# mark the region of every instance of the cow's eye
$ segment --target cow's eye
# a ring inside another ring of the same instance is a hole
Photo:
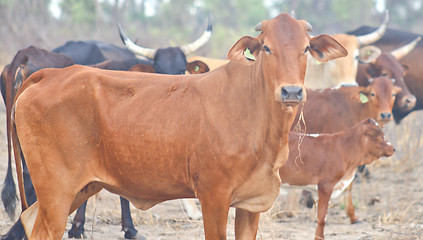
[[[307,46],[304,50],[304,54],[305,54],[309,51],[310,47],[311,46]]]
[[[375,93],[371,93],[371,96],[374,97],[375,97]]]
[[[264,48],[265,52],[270,53],[271,53],[270,49],[266,46],[262,47]]]

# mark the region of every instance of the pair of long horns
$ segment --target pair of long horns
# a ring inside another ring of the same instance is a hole
[[[389,12],[387,9],[385,12],[385,16],[380,27],[376,30],[374,32],[359,36],[356,37],[360,47],[361,46],[367,45],[373,43],[377,41],[385,34],[389,20]]]
[[[417,44],[421,39],[421,37],[419,36],[411,42],[397,49],[391,51],[391,54],[398,60],[399,60],[403,57],[410,53],[416,46]]]
[[[121,39],[125,46],[136,55],[141,55],[151,59],[154,59],[154,57],[157,51],[157,49],[143,47],[137,45],[130,40],[125,34],[119,23],[117,23],[117,25]],[[210,39],[212,30],[212,23],[211,18],[212,17],[208,16],[208,25],[206,30],[200,37],[200,38],[193,42],[189,44],[180,47],[180,48],[186,56],[187,55],[193,52],[202,46]]]

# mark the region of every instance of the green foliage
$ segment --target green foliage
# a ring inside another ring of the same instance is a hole
[[[96,20],[96,16],[95,1],[89,0],[68,0],[60,2],[60,6],[62,10],[62,15],[65,20],[74,24],[86,24],[92,26]]]

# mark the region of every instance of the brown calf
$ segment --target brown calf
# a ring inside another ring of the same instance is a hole
[[[288,160],[283,167],[279,170],[283,185],[305,186],[310,185],[317,187],[318,194],[317,217],[317,226],[315,235],[315,239],[324,239],[324,233],[325,219],[330,198],[335,198],[341,194],[345,188],[349,186],[353,179],[358,166],[364,164],[369,164],[383,156],[391,156],[394,152],[394,148],[384,137],[381,129],[375,121],[371,119],[366,119],[347,130],[332,134],[308,135],[304,135],[296,133],[291,133],[289,139],[289,146],[290,151]]]

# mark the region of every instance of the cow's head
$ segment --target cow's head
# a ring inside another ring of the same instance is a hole
[[[395,101],[396,96],[401,90],[401,88],[394,85],[392,79],[382,76],[370,80],[371,82],[369,86],[362,88],[358,92],[354,94],[353,98],[358,101],[362,104],[366,104],[372,114],[372,118],[377,119],[378,123],[382,125],[388,122],[392,119],[392,111],[393,105]]]
[[[387,157],[393,155],[395,150],[393,146],[384,136],[382,129],[374,119],[368,118],[356,125],[357,130],[361,137],[361,143],[364,150],[365,156],[362,160],[360,164],[361,165],[365,164],[369,164],[378,159],[384,156]]]
[[[318,83],[313,82],[320,78],[324,75],[325,79],[328,83],[327,87],[332,87],[344,83],[352,83],[356,81],[357,71],[359,62],[367,63],[378,57],[381,52],[376,46],[365,46],[377,41],[382,37],[386,30],[389,19],[388,11],[385,16],[385,17],[380,27],[375,31],[366,35],[358,36],[343,34],[335,34],[331,36],[340,43],[348,52],[348,56],[336,59],[328,63],[322,64],[309,59],[307,71],[307,81],[308,87],[315,88],[320,88]]]
[[[190,54],[202,46],[210,39],[212,30],[212,25],[210,17],[209,18],[208,26],[206,30],[199,39],[189,44],[179,47],[172,47],[155,49],[143,47],[137,45],[132,42],[125,34],[119,24],[118,25],[120,36],[122,41],[128,49],[132,51],[136,56],[141,56],[149,58],[154,60],[153,62],[154,72],[156,73],[177,75],[180,74],[185,74],[187,62],[186,55]]]
[[[262,32],[255,38],[247,36],[242,38],[232,47],[228,53],[228,59],[246,64],[255,64],[258,70],[272,89],[276,100],[282,102],[287,106],[294,106],[301,102],[306,100],[306,95],[304,85],[304,80],[307,58],[307,52],[310,52],[313,57],[322,62],[347,55],[347,51],[335,40],[327,35],[322,35],[312,38],[306,33],[312,29],[310,24],[302,20],[296,20],[284,12],[273,19],[263,21],[256,26],[256,31]]]
[[[393,79],[395,85],[401,88],[403,90],[397,95],[394,107],[402,111],[406,112],[411,110],[415,106],[416,102],[416,98],[409,90],[404,81],[404,77],[408,71],[408,66],[399,64],[400,59],[412,51],[420,40],[420,36],[410,43],[390,52],[384,52],[376,59],[372,61],[364,67],[365,74],[368,79],[379,76],[385,76],[389,78]]]

